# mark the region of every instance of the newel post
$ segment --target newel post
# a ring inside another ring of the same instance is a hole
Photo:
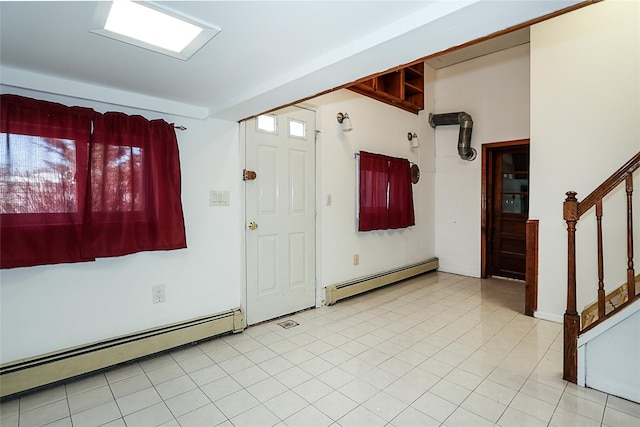
[[[580,319],[576,309],[576,267],[575,238],[576,224],[579,218],[578,211],[578,201],[575,197],[577,193],[571,191],[566,193],[567,197],[563,205],[564,219],[567,223],[568,237],[567,306],[564,316],[564,361],[563,378],[568,381],[576,383],[577,379],[577,343],[580,325]]]

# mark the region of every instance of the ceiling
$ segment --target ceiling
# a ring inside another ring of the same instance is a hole
[[[156,4],[208,24],[220,27],[222,31],[187,61],[149,51],[91,33],[97,2],[89,1],[56,2],[0,1],[0,82],[6,87],[26,88],[195,118],[211,117],[232,120],[239,120],[341,86],[359,79],[451,48],[576,4],[580,0],[542,0],[516,1],[477,0],[371,1],[169,1]],[[448,57],[432,58],[430,65],[437,68],[487,53],[486,49],[454,53]],[[506,43],[522,43],[521,38]],[[489,51],[505,48],[492,46]]]

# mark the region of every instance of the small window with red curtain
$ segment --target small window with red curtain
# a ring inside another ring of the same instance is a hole
[[[415,225],[410,165],[407,159],[396,158],[362,151],[359,154],[359,196],[358,231],[367,231],[404,228]]]
[[[146,250],[166,250],[186,247],[180,188],[179,154],[173,126],[161,120],[149,121],[140,116],[128,116],[122,113],[101,114],[87,108],[74,107],[12,95],[1,95],[0,115],[0,267],[7,268],[93,260],[98,257],[123,255]]]

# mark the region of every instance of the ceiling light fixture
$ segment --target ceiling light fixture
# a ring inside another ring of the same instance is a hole
[[[151,2],[134,2],[127,0],[116,0],[112,2],[98,2],[94,19],[95,30],[91,32],[133,45],[184,60],[188,59],[211,39],[220,32],[220,28],[203,24],[192,19],[187,18],[176,13],[162,8]]]

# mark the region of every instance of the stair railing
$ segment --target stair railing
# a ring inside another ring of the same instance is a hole
[[[595,326],[632,302],[640,296],[635,294],[635,278],[633,254],[633,231],[632,208],[633,174],[640,166],[640,152],[639,152],[579,203],[576,197],[577,193],[573,191],[566,192],[567,197],[563,205],[564,219],[567,223],[568,241],[567,307],[564,316],[564,357],[563,378],[568,381],[576,383],[577,379],[577,346],[579,334]],[[607,314],[605,312],[605,301],[602,232],[602,201],[605,196],[622,184],[625,183],[627,206],[626,212],[627,234],[627,287],[628,297],[626,302]],[[598,319],[581,331],[580,326],[580,317],[577,312],[576,289],[576,249],[575,240],[576,224],[582,215],[595,206],[597,230],[598,274]]]

